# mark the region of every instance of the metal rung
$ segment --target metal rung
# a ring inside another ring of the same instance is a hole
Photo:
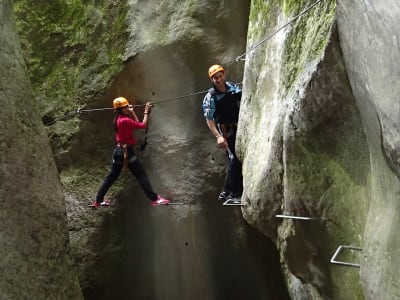
[[[347,262],[337,261],[336,258],[339,254],[342,248],[348,249],[362,251],[362,248],[353,246],[344,245],[340,245],[335,252],[330,261],[331,263],[346,266],[360,268],[360,264],[351,263]]]
[[[223,205],[228,206],[239,206],[243,205],[241,201],[241,199],[230,199],[226,200],[223,204]]]
[[[326,218],[320,217],[306,217],[298,216],[282,215],[275,215],[275,217],[280,218],[292,219],[305,220],[326,220]]]

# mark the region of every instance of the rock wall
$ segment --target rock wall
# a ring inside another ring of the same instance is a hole
[[[17,18],[18,31],[29,75],[39,107],[43,123],[47,126],[51,143],[56,159],[57,166],[60,171],[74,162],[74,157],[71,153],[71,149],[76,143],[76,134],[80,132],[81,127],[78,109],[96,107],[99,95],[107,89],[113,76],[122,69],[123,55],[128,35],[126,28],[126,1],[36,1],[34,6],[30,0],[15,0],[14,8]]]
[[[2,128],[0,138],[0,158],[1,162],[0,177],[0,258],[0,293],[2,299],[82,299],[79,285],[69,261],[69,245],[67,221],[61,186],[53,157],[33,94],[19,45],[11,0],[0,2],[0,68],[2,72],[0,83],[0,120]]]
[[[243,214],[247,221],[275,241],[279,249],[289,288],[294,299],[398,299],[399,262],[396,253],[400,245],[395,233],[399,223],[398,204],[399,176],[398,150],[399,138],[399,103],[396,99],[399,74],[395,62],[399,61],[399,4],[395,1],[320,1],[314,8],[246,55],[245,65],[234,62],[235,57],[244,51],[250,1],[203,1],[109,1],[72,4],[66,1],[42,2],[27,11],[27,1],[17,0],[16,5],[25,56],[44,122],[58,121],[49,130],[67,197],[70,231],[75,257],[85,262],[79,272],[81,282],[87,285],[87,258],[97,256],[89,250],[96,247],[97,227],[104,215],[90,217],[85,210],[108,168],[110,152],[114,142],[109,111],[76,116],[76,108],[110,107],[113,97],[123,95],[138,105],[147,100],[159,102],[206,89],[210,85],[205,70],[216,61],[227,67],[229,79],[240,82],[244,68],[244,91],[239,125],[238,150],[243,161],[244,181]],[[155,185],[169,196],[189,202],[204,191],[217,191],[218,186],[209,182],[211,177],[223,174],[223,158],[211,139],[201,114],[200,103],[203,96],[197,94],[178,101],[157,104],[152,112],[148,147],[140,155]],[[248,48],[283,25],[315,1],[269,1],[253,0],[251,4],[247,41]],[[340,259],[361,264],[361,270],[330,264],[329,260],[339,245],[360,246],[362,251],[345,252]],[[276,218],[277,214],[320,218],[312,221]],[[30,93],[18,88],[21,106]],[[52,187],[55,195],[61,193],[56,183]],[[126,178],[122,178],[116,190],[124,186]],[[4,112],[13,112],[14,107],[9,104]],[[8,121],[10,133],[16,127]],[[28,154],[37,153],[25,147]]]
[[[124,68],[114,79],[103,100],[106,106],[116,95],[125,95],[137,104],[149,100],[156,103],[151,115],[147,150],[141,153],[150,174],[154,174],[154,185],[164,189],[170,197],[189,202],[207,191],[209,178],[223,171],[223,153],[216,147],[203,118],[201,106],[205,91],[211,86],[207,73],[209,66],[217,62],[226,66],[231,80],[241,81],[243,66],[235,64],[235,54],[244,51],[248,19],[249,1],[231,1],[229,6],[219,2],[201,1],[128,1],[129,10],[127,16],[129,36],[125,54],[127,62]],[[195,95],[178,99],[174,98],[195,93]],[[143,110],[139,107],[137,111],[140,117]],[[174,101],[163,102],[169,99]]]
[[[366,225],[362,233],[364,239],[360,274],[365,296],[369,299],[395,299],[400,298],[400,291],[398,279],[400,275],[400,259],[398,255],[400,244],[398,229],[400,225],[400,204],[399,200],[400,184],[399,180],[400,176],[400,152],[400,104],[399,100],[400,88],[399,84],[400,72],[396,62],[400,62],[400,26],[398,21],[400,17],[400,3],[394,0],[384,1],[338,1],[338,21],[340,36],[346,67],[352,88],[363,123],[369,148],[370,179],[368,199],[370,203]]]
[[[400,247],[394,231],[398,224],[398,182],[397,171],[398,110],[397,91],[394,83],[398,73],[392,63],[399,58],[395,17],[399,14],[398,5],[393,2],[339,2],[337,10],[335,1],[322,1],[306,14],[292,23],[248,55],[246,59],[243,103],[240,115],[238,147],[243,163],[245,185],[243,213],[248,222],[275,240],[279,250],[293,299],[390,299],[398,297],[398,266],[395,254]],[[248,50],[259,40],[287,22],[315,1],[299,1],[295,4],[288,1],[284,3],[254,1],[251,6],[248,40]],[[361,246],[362,251],[344,251],[339,260],[361,264],[361,269],[340,266],[329,263],[331,257],[339,245]],[[321,218],[311,221],[276,218],[277,214]]]
[[[175,99],[171,102],[157,103],[152,111],[149,129],[148,145],[144,151],[137,151],[156,191],[179,201],[192,202],[211,190],[217,194],[220,187],[210,183],[211,178],[222,177],[224,170],[224,153],[219,150],[209,132],[202,115],[201,104],[205,91],[211,86],[206,72],[211,64],[220,63],[227,68],[229,78],[234,81],[242,81],[243,65],[235,63],[235,56],[244,51],[250,1],[231,1],[227,6],[226,2],[208,1],[95,1],[85,4],[78,1],[70,5],[69,1],[43,2],[31,9],[25,0],[16,0],[16,10],[19,17],[20,33],[24,40],[25,57],[32,73],[37,74],[35,61],[47,62],[36,42],[35,30],[31,30],[26,19],[37,26],[41,39],[47,41],[46,48],[57,49],[52,66],[48,63],[49,72],[42,77],[31,76],[42,109],[46,112],[42,119],[56,122],[48,128],[66,196],[71,239],[75,261],[85,261],[78,266],[82,286],[87,286],[95,277],[90,263],[100,255],[90,249],[99,249],[97,232],[105,216],[87,213],[87,204],[91,202],[109,168],[111,151],[115,143],[111,123],[113,116],[111,111],[100,111],[67,118],[59,118],[59,114],[68,116],[73,108],[111,108],[112,99],[118,96],[126,96],[133,104],[141,104],[148,100],[162,102],[167,99]],[[127,183],[133,185],[138,184],[129,174],[120,178],[107,195],[113,200]],[[141,201],[147,201],[139,187],[136,194],[131,196]],[[45,23],[47,13],[57,26]],[[143,140],[143,133],[137,132],[138,146]],[[136,113],[142,118],[143,107],[137,107]],[[59,91],[54,99],[51,94],[55,90]],[[175,98],[194,93],[191,97]]]

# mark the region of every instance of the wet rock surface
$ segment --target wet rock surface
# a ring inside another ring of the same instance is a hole
[[[154,207],[134,188],[130,188],[118,198],[116,204],[105,217],[100,229],[102,233],[100,257],[96,266],[97,276],[93,285],[85,290],[85,299],[189,299],[289,299],[281,273],[278,254],[272,242],[245,222],[241,215],[240,206],[223,206],[221,201],[216,200],[216,193],[201,195],[183,204]],[[178,199],[174,199],[175,203],[183,203]]]

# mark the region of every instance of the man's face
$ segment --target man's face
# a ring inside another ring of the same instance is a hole
[[[219,87],[223,87],[225,83],[225,73],[222,71],[220,71],[213,75],[213,77],[211,79],[213,83],[217,88]]]

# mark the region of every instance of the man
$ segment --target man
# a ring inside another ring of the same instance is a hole
[[[203,110],[206,122],[211,132],[216,139],[218,146],[226,151],[227,155],[227,174],[223,190],[220,193],[218,199],[223,200],[240,198],[243,190],[242,166],[235,153],[235,146],[237,126],[239,111],[239,103],[241,99],[242,91],[236,84],[226,81],[225,72],[224,68],[219,65],[214,65],[209,68],[208,73],[209,77],[213,84],[213,87],[208,92],[204,98],[203,103]]]

